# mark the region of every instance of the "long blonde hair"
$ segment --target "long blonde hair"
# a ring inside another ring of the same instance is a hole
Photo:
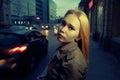
[[[82,43],[81,48],[83,49],[81,49],[83,54],[85,58],[87,63],[89,62],[89,53],[88,55],[89,51],[89,46],[90,32],[90,26],[89,21],[85,13],[81,10],[68,10],[65,15],[64,17],[65,17],[70,14],[75,14],[77,17],[80,23],[80,30],[79,35],[77,40],[79,41],[80,39]]]

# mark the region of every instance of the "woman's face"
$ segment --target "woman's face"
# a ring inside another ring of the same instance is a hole
[[[79,35],[80,27],[80,23],[76,15],[74,14],[70,14],[66,16],[61,23],[61,24],[59,28],[59,32],[57,38],[60,42],[65,43],[71,42],[75,40]]]

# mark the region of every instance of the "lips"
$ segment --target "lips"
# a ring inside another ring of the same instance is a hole
[[[57,39],[61,39],[63,37],[59,32],[57,37],[59,38]]]

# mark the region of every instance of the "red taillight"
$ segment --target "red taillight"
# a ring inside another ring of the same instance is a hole
[[[12,53],[20,52],[18,53],[20,53],[24,52],[27,48],[27,46],[18,46],[20,47],[16,47],[9,50],[10,55]]]

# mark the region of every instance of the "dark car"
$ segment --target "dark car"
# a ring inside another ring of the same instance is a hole
[[[39,31],[35,30],[20,30],[15,31],[5,30],[1,30],[0,33],[0,69],[3,70],[18,70],[27,72],[31,71],[34,67],[36,63],[41,57],[42,56],[47,53],[48,49],[48,40],[47,40],[45,35],[41,34]]]

